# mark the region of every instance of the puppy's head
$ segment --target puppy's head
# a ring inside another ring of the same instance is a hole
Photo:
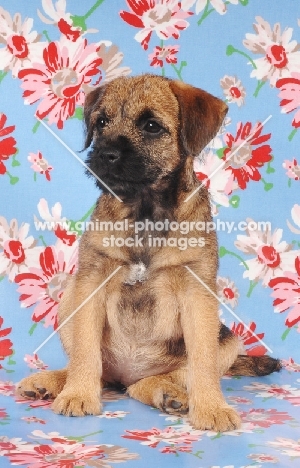
[[[138,194],[141,189],[154,184],[159,187],[159,180],[165,180],[177,172],[183,166],[187,156],[197,156],[217,132],[227,111],[227,107],[222,101],[206,92],[183,83],[152,75],[145,75],[131,78],[120,77],[105,85],[94,90],[87,96],[84,109],[86,129],[86,148],[93,144],[87,160],[90,168],[116,193],[121,196]],[[97,185],[102,188],[101,183],[97,181]]]

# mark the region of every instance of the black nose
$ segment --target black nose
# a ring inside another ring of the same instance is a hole
[[[114,163],[120,159],[120,152],[116,150],[108,150],[102,152],[102,158],[109,163]]]

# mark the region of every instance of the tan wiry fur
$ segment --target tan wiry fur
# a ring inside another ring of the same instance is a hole
[[[29,398],[54,398],[53,409],[56,413],[78,416],[101,413],[101,390],[105,382],[123,384],[131,397],[171,413],[189,413],[189,418],[194,428],[224,431],[239,427],[240,419],[236,411],[226,403],[220,388],[220,377],[233,365],[241,351],[239,342],[226,327],[222,329],[218,316],[218,301],[186,270],[187,265],[216,294],[216,276],[218,263],[216,234],[201,232],[205,245],[181,250],[175,247],[148,247],[146,241],[144,247],[103,247],[103,239],[109,235],[106,231],[86,231],[81,239],[78,271],[74,277],[70,278],[59,308],[59,323],[65,320],[118,266],[123,266],[109,282],[92,297],[60,331],[61,341],[69,359],[67,370],[43,372],[25,378],[18,386],[18,393]],[[187,203],[185,199],[200,185],[193,172],[193,159],[216,134],[227,111],[226,105],[220,100],[203,91],[181,83],[154,76],[146,75],[134,78],[118,78],[107,85],[92,92],[86,99],[85,116],[87,128],[87,147],[93,139],[94,148],[90,162],[101,175],[107,165],[107,179],[123,202],[119,201],[106,191],[99,199],[91,220],[116,221],[127,219],[133,223],[146,211],[153,221],[168,219],[175,221],[211,221],[209,195],[203,186]],[[164,131],[148,136],[145,124],[150,119],[157,121]],[[119,161],[111,163],[111,173],[106,158],[122,158],[128,170],[124,173]],[[108,232],[122,238],[134,237],[133,228],[126,232]],[[179,231],[163,233],[165,237],[177,239],[182,236]],[[199,238],[199,232],[193,229],[184,237]],[[135,188],[139,180],[134,180],[134,171],[140,171],[141,185]],[[120,167],[120,179],[115,179],[116,167]],[[147,240],[150,232],[138,233]],[[162,236],[161,232],[153,231],[152,236]],[[247,363],[243,361],[243,370],[247,373]],[[167,204],[164,197],[170,197]],[[150,113],[152,117],[142,117]]]

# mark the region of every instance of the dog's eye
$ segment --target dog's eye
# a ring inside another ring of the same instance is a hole
[[[143,128],[143,130],[149,133],[154,133],[152,134],[159,133],[162,129],[162,128],[157,122],[153,120],[149,120],[145,125]]]
[[[100,128],[104,128],[108,122],[107,118],[103,117],[102,117],[98,119],[97,123]]]

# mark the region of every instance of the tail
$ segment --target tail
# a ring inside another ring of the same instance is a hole
[[[232,375],[251,376],[262,376],[270,374],[273,372],[278,372],[282,369],[282,365],[280,359],[275,359],[269,356],[257,356],[239,355],[235,361],[228,371],[228,374]]]

